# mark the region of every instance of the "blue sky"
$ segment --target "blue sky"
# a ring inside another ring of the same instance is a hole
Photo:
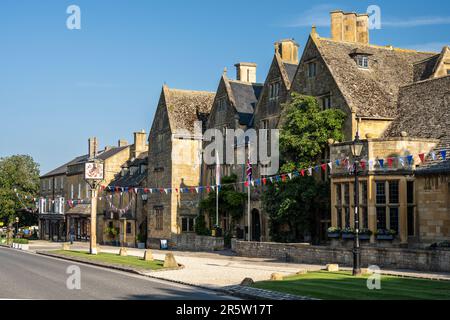
[[[30,154],[40,163],[42,174],[78,155],[87,153],[87,137],[98,136],[101,145],[115,145],[120,137],[132,142],[132,132],[145,129],[148,133],[163,82],[171,87],[215,91],[223,68],[227,66],[230,76],[234,76],[234,63],[241,61],[257,62],[257,80],[263,82],[273,55],[273,42],[283,38],[295,38],[303,48],[313,22],[317,25],[320,36],[329,37],[329,11],[336,9],[365,12],[369,5],[379,5],[382,13],[382,30],[371,30],[371,43],[424,50],[439,50],[450,41],[450,3],[446,1],[361,1],[239,0],[220,1],[202,0],[159,1],[141,0],[48,0],[44,1],[22,0],[0,0],[0,7],[0,157],[16,154]],[[67,7],[74,4],[81,8],[81,30],[66,29]]]

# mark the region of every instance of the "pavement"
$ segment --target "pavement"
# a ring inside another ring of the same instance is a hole
[[[285,263],[274,259],[252,258],[241,257],[234,255],[231,251],[215,252],[202,252],[170,251],[175,255],[176,261],[184,266],[184,268],[176,271],[169,271],[147,272],[146,274],[155,278],[193,285],[216,290],[228,286],[237,285],[241,283],[244,278],[251,278],[255,281],[269,280],[273,273],[279,273],[285,276],[294,274],[301,270],[316,271],[324,268],[324,266],[303,264]],[[60,249],[62,245],[45,242],[33,242],[30,246],[30,250],[34,250],[39,251]],[[128,248],[128,255],[143,257],[145,250]],[[165,254],[169,251],[152,250],[154,258],[158,260],[164,260]],[[113,253],[118,254],[119,247],[101,246],[101,252]],[[82,243],[76,243],[70,248],[73,250],[88,250],[88,244]]]
[[[23,252],[8,248],[0,247],[0,299],[31,299],[54,300],[92,300],[103,299],[158,300],[228,300],[236,298],[227,295],[193,286],[189,286],[133,274],[47,257],[28,252]],[[68,290],[67,282],[71,274],[67,274],[67,267],[74,265],[80,266],[80,277],[81,290]]]

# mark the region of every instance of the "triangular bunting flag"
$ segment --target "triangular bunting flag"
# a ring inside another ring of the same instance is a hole
[[[422,163],[425,163],[425,155],[426,154],[422,153],[418,155],[420,156],[419,157]]]
[[[378,161],[380,165],[381,168],[384,168],[384,160],[383,159],[379,159]]]
[[[321,167],[324,172],[326,172],[327,166],[327,164],[322,164]]]
[[[445,161],[447,156],[447,151],[444,150],[440,152],[443,160]]]

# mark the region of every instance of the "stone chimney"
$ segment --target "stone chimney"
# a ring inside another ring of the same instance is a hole
[[[236,75],[236,80],[245,82],[250,83],[256,83],[256,72],[257,64],[253,63],[240,62],[240,63],[235,64],[237,74]]]
[[[369,44],[369,18],[368,14],[357,14],[353,12],[349,13],[345,13],[341,10],[330,12],[331,18],[331,36],[333,40],[338,41],[351,42],[365,44]]]
[[[144,129],[140,132],[135,132],[134,135],[134,143],[132,153],[132,158],[137,158],[141,154],[148,151],[147,142],[146,144],[147,139],[147,135]]]
[[[123,147],[128,146],[128,141],[124,140],[125,139],[122,139],[118,140],[118,147]]]
[[[297,42],[292,39],[285,39],[279,41],[274,44],[275,48],[275,52],[278,53],[282,60],[282,61],[294,64],[299,64],[298,53],[299,46]]]
[[[90,159],[92,159],[96,157],[97,153],[98,146],[98,142],[96,137],[93,137],[88,139],[88,154]]]

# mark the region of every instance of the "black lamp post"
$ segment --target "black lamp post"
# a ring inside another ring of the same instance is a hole
[[[354,239],[353,260],[353,276],[361,275],[360,258],[360,248],[359,235],[360,231],[359,214],[359,187],[358,170],[360,162],[360,157],[362,152],[363,146],[362,142],[359,138],[359,134],[357,133],[351,147],[352,154],[354,159],[354,174],[355,178],[354,189],[354,221],[355,235]]]

